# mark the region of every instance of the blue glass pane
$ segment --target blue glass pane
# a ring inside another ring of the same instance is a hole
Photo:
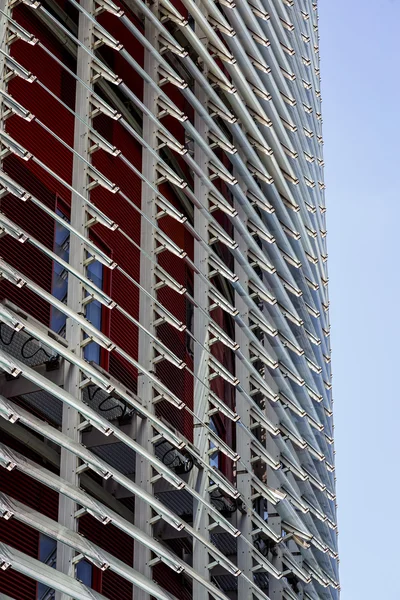
[[[92,579],[93,567],[87,560],[83,560],[78,563],[76,570],[76,575],[79,580],[86,585],[90,587],[92,586]]]
[[[86,308],[86,317],[97,329],[101,330],[102,318],[101,320],[102,311],[102,307],[99,301],[96,300],[89,303]],[[95,261],[89,265],[87,271],[88,277],[95,285],[101,289],[103,288],[103,265],[97,261]],[[84,348],[84,358],[89,361],[92,361],[98,364],[100,363],[100,347],[97,343],[93,342]]]
[[[66,300],[68,288],[68,273],[59,263],[54,263],[53,268],[52,294],[59,300],[63,302]],[[70,236],[69,231],[60,224],[56,222],[55,230],[54,252],[65,261],[69,262],[69,242]],[[86,310],[86,317],[95,327],[101,330],[101,318],[102,308],[100,302],[94,301],[87,305]],[[96,261],[88,266],[87,273],[89,279],[101,289],[103,288],[103,265]],[[66,317],[63,312],[53,307],[51,314],[51,328],[62,336],[65,330]],[[100,346],[93,342],[84,348],[84,356],[86,360],[100,363]],[[67,220],[61,211],[57,209],[57,214]]]
[[[217,449],[215,453],[210,455],[209,463],[211,467],[219,468],[219,462],[220,464],[219,456],[219,452]],[[209,426],[210,429],[217,435],[219,435],[218,432],[217,428],[213,419],[210,419]],[[214,443],[211,440],[209,444],[210,449],[216,447]]]
[[[57,541],[45,535],[40,534],[39,541],[39,560],[52,568],[56,568],[57,545]],[[37,599],[41,600],[49,597],[49,592],[51,592],[51,588],[46,585],[42,583],[38,583],[37,592]]]
[[[56,540],[46,536],[47,535],[40,534],[39,543],[39,560],[47,564],[49,560],[51,560],[53,553],[55,553],[57,545]]]
[[[53,271],[52,294],[59,300],[63,302],[67,298],[68,278],[68,272],[59,264],[55,262],[53,265]],[[54,252],[65,261],[69,261],[69,231],[59,223],[55,223],[55,231]],[[51,313],[51,328],[56,332],[62,334],[65,327],[66,317],[64,313],[53,307]],[[66,220],[62,212],[58,208],[55,212]]]

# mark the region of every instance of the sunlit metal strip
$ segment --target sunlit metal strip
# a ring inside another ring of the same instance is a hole
[[[33,237],[18,227],[2,213],[0,213],[0,228],[12,236],[23,242],[28,241],[33,245],[40,250],[53,261],[58,263],[67,271],[79,280],[87,291],[89,295],[97,300],[107,308],[114,308],[117,304],[109,297],[89,279],[83,275],[67,262],[55,253],[47,248]]]
[[[76,408],[86,418],[88,423],[94,425],[103,433],[107,436],[113,434],[119,439],[136,452],[146,457],[163,476],[166,480],[179,489],[185,486],[184,482],[155,457],[151,455],[143,448],[128,436],[118,429],[113,427],[111,423],[77,399],[68,394],[61,388],[16,359],[0,350],[0,361],[5,369],[15,376],[20,373],[43,389],[45,389],[62,401]],[[227,521],[218,515],[217,517],[214,516],[221,525],[225,524],[228,531],[235,535],[237,530]],[[201,502],[206,504],[212,513],[216,512],[214,508],[198,496],[192,488],[188,487],[188,491],[197,497]],[[210,471],[210,477],[217,480],[217,476]],[[222,449],[224,445],[221,439],[219,445]],[[159,382],[157,385],[162,386]]]
[[[24,377],[46,390],[63,402],[79,411],[86,419],[87,423],[96,427],[99,431],[108,436],[112,434],[127,446],[144,457],[152,463],[154,467],[170,484],[180,490],[185,486],[184,482],[155,457],[151,455],[141,446],[131,438],[78,399],[73,397],[67,392],[31,369],[16,359],[0,351],[0,359],[2,367],[11,374],[16,373],[22,373]],[[93,455],[80,444],[68,438],[50,426],[46,427],[45,423],[39,425],[35,422],[36,417],[30,416],[22,409],[18,409],[15,405],[0,398],[2,409],[6,411],[7,418],[16,420],[24,418],[24,422],[30,426],[36,423],[36,430],[40,430],[49,436],[52,430],[50,439],[70,450],[93,468],[94,472],[101,472],[102,476],[106,478],[111,474],[115,477],[113,470],[98,466],[102,461]]]
[[[152,184],[148,179],[144,177],[143,173],[137,169],[118,151],[114,149],[111,149],[114,156],[120,156],[123,161],[128,165],[130,169],[134,171],[136,175],[146,182],[147,185],[157,193],[157,201],[160,205],[163,211],[166,211],[168,215],[180,222],[185,222],[186,218],[173,207],[169,202]],[[72,114],[77,117],[75,112],[38,80],[37,81],[38,84],[57,101],[67,110]],[[136,139],[143,144],[145,143],[142,137],[137,134],[132,127],[121,118],[121,123],[129,132]],[[98,140],[99,136],[98,132],[88,125],[90,129],[91,136],[95,136],[96,141]],[[169,169],[168,165],[164,164],[166,169]],[[164,135],[160,131],[158,135]],[[107,143],[103,139],[102,144]],[[103,148],[108,151],[107,147]]]
[[[297,563],[291,556],[289,552],[285,549],[283,553],[283,562],[286,563],[290,571],[292,571],[299,579],[305,583],[310,583],[311,578]]]
[[[156,382],[156,386],[161,390],[161,393],[166,395],[176,406],[180,407],[182,406],[182,402],[169,392],[165,386],[153,376],[150,377]],[[171,351],[157,340],[155,340],[159,346],[161,352],[180,368],[184,368],[184,363],[174,356]],[[135,360],[120,348],[118,348],[110,342],[107,346],[107,350],[112,344],[117,352],[123,356],[136,367],[139,371],[143,373],[147,372],[145,368],[137,361]],[[52,252],[47,251],[50,256],[57,257],[57,261],[65,267],[70,272],[69,264],[64,261]],[[92,293],[94,297],[101,301],[102,299],[102,295],[97,296],[95,292]],[[78,273],[78,277],[85,285],[86,281],[86,278],[81,278]],[[96,288],[96,286],[90,282],[92,289]],[[134,318],[130,316],[130,320],[138,322]],[[103,301],[102,303],[106,306],[110,306]],[[96,339],[98,337],[96,332],[95,337]],[[20,279],[21,282],[25,280]],[[116,306],[115,302],[113,306]],[[146,332],[148,334],[147,329]]]
[[[242,5],[239,7],[241,11],[243,9],[244,11],[245,6],[243,5],[242,7]],[[246,7],[247,9],[247,6]],[[284,83],[284,80],[283,81]]]
[[[26,426],[32,429],[58,445],[67,449],[79,457],[83,464],[91,469],[105,479],[112,477],[122,485],[126,487],[128,479],[107,463],[95,455],[82,445],[73,441],[53,427],[19,407],[12,402],[5,399],[0,396],[0,410],[1,416],[13,422],[20,421]],[[184,482],[164,465],[155,458],[150,457],[147,452],[147,457],[158,471],[162,473],[166,480],[179,489],[184,488]],[[141,455],[146,456],[146,451],[130,438],[118,430],[114,429],[111,433]],[[140,487],[134,484],[129,488],[136,495],[139,493]],[[206,503],[207,508],[214,514],[216,510],[208,503]],[[230,525],[232,531],[236,533],[237,530]],[[218,516],[218,521],[221,525],[221,520]],[[191,493],[196,494],[192,489]]]
[[[4,133],[0,132],[0,134],[6,142],[9,151],[11,151],[24,160],[31,160],[37,164],[73,193],[77,194],[81,198],[83,199],[88,206],[88,212],[93,214],[94,218],[109,229],[114,230],[118,226],[93,204],[86,198],[49,168],[41,161],[31,154],[25,149]]]
[[[226,67],[237,87],[240,90],[249,106],[258,113],[262,114],[263,110],[260,104],[255,99],[255,95],[249,92],[250,88],[247,82],[235,65],[228,62]],[[220,47],[223,52],[225,47],[226,48],[218,38],[210,26],[204,18],[201,12],[196,10],[194,4],[191,0],[184,0],[184,4],[193,15],[197,22],[198,22],[210,41],[215,45]],[[240,44],[237,43],[236,37],[227,37],[227,43],[234,46],[235,55],[240,54],[243,50]],[[209,3],[210,8],[216,17],[221,17],[213,3]],[[240,96],[236,95],[239,97],[232,98],[231,101],[239,105]],[[164,0],[162,3],[169,4],[169,0]]]
[[[82,240],[85,244],[93,257],[104,265],[111,269],[115,268],[116,264],[111,258],[95,245],[93,241],[89,238],[85,237],[67,221],[61,217],[56,213],[18,184],[8,175],[4,171],[0,170],[0,186],[1,186],[13,195],[24,201],[30,200],[58,223],[67,229]]]
[[[99,567],[103,570],[109,567],[127,580],[132,580],[129,576],[130,567],[126,566],[128,577],[125,577],[125,569],[115,557],[97,547],[80,535],[64,531],[59,524],[18,501],[4,494],[0,494],[0,509],[3,513],[3,517],[7,519],[12,517],[44,534],[54,536],[57,540],[58,536],[64,537],[66,543],[75,543],[75,549],[79,550],[83,556],[97,564],[99,557],[105,562],[100,562]],[[113,512],[111,522],[142,543],[149,545],[152,550],[159,554],[163,562],[178,573],[185,572],[192,578],[200,579],[194,570],[152,538],[146,538],[145,534]],[[204,585],[216,600],[227,600],[227,596],[210,583],[203,581]],[[119,568],[115,569],[116,564]]]
[[[105,187],[114,193],[118,193],[143,216],[143,212],[121,191],[115,185],[110,182],[106,182],[104,176],[98,171],[96,171],[96,176],[101,178],[100,183],[104,180],[104,187]],[[185,253],[180,249],[167,237],[165,233],[154,224],[153,227],[157,228],[158,234],[163,237],[161,243],[165,245],[171,252],[182,258],[185,256]],[[70,150],[82,160],[88,162],[56,135],[40,121],[36,118],[36,122],[57,139],[61,143]],[[125,158],[124,161],[128,166],[132,166],[136,173],[136,170]],[[151,186],[155,192],[160,193],[152,186]]]
[[[88,587],[79,581],[54,569],[46,564],[3,543],[0,543],[0,568],[3,570],[10,568],[36,581],[38,581],[53,589],[57,590],[59,593],[72,594],[76,600],[106,600],[105,596]],[[173,596],[163,594],[157,597],[163,600],[172,600]]]
[[[131,205],[132,204],[134,203],[131,203],[127,197],[125,196],[126,195],[121,193],[125,199],[129,201]],[[135,206],[134,207],[137,211],[138,209],[138,212],[143,212]],[[176,251],[178,252],[178,255],[180,255],[180,251]]]
[[[97,546],[76,532],[74,532],[23,504],[3,494],[0,494],[0,511],[8,518],[14,516],[20,521],[26,525],[31,526],[45,535],[57,540],[73,548],[79,555],[88,560],[103,571],[109,569],[131,583],[136,587],[146,590],[159,600],[169,600],[174,597],[165,592],[157,585],[150,581],[137,571],[101,548]]]
[[[313,424],[311,422],[310,420],[310,424]],[[316,426],[314,425],[316,424],[312,425],[312,426]],[[308,327],[310,326],[308,325],[307,325]],[[310,365],[307,366],[310,367]],[[286,331],[285,332],[286,334]],[[311,418],[312,420],[312,417]]]
[[[79,504],[82,506],[84,511],[90,514],[104,525],[111,523],[134,539],[148,547],[154,552],[172,569],[178,573],[191,569],[185,563],[153,538],[146,536],[146,534],[108,507],[91,497],[82,489],[75,488],[77,493],[76,498],[80,500]],[[17,519],[24,514],[17,511],[18,507],[23,505],[11,498],[11,507],[3,506],[3,517],[8,518],[14,515]],[[29,513],[43,517],[42,513],[36,513],[33,509],[29,508]],[[4,494],[0,494],[0,505],[1,503],[1,498],[4,498]],[[60,481],[59,489],[61,494],[62,486]],[[56,485],[53,489],[58,489]]]
[[[184,27],[184,33],[187,34],[194,35],[190,28]],[[188,93],[189,94],[191,93],[190,90],[185,90],[184,94]],[[190,99],[190,100],[193,104],[193,93],[192,96]],[[212,88],[208,91],[212,94]],[[258,133],[255,133],[255,137],[257,138]],[[290,170],[290,166],[288,164],[287,168]],[[250,121],[250,126],[252,129],[252,125]],[[213,66],[215,65],[210,65],[210,69]],[[207,56],[206,55],[205,60],[207,60]],[[143,6],[141,2],[139,3]],[[264,168],[263,170],[265,170],[265,165]],[[261,139],[260,142],[262,144]],[[210,62],[213,63],[213,61]],[[254,131],[253,134],[254,136]]]
[[[30,194],[20,186],[19,186],[6,174],[0,170],[0,185],[9,192],[23,200],[27,200],[30,199],[64,227],[79,237],[81,237],[80,233],[69,224],[66,220],[59,216]],[[116,267],[127,277],[130,276],[106,255],[88,238],[84,238],[87,245],[90,249],[91,255],[107,266],[112,269]],[[171,314],[170,317],[174,326],[179,328],[181,324],[177,323]],[[175,288],[179,288],[177,293],[181,293],[181,288],[176,284]],[[125,233],[119,228],[118,228],[123,235]],[[128,237],[133,244],[135,242]],[[172,284],[172,278],[168,281]],[[136,281],[135,285],[139,285]]]
[[[89,513],[105,524],[114,521],[112,510],[103,505],[81,489],[67,482],[48,470],[17,452],[0,443],[0,465],[9,470],[16,468],[29,476],[39,481],[45,485],[61,494],[65,494],[72,498],[79,504],[85,507]],[[189,525],[179,520],[160,502],[153,498],[155,509],[161,516],[175,528],[179,530],[183,528],[189,533],[207,545],[209,551],[216,559],[227,571],[236,576],[240,575],[238,570],[216,547],[211,544],[206,542],[204,538],[198,536]]]
[[[269,45],[269,41],[265,37],[264,33],[257,20],[252,13],[247,4],[240,7],[240,8],[248,12],[241,15],[237,8],[230,10],[223,9],[226,15],[229,13],[229,17],[236,25],[239,39],[243,40],[245,51],[249,54],[255,55],[259,57],[259,61],[264,61],[263,54],[253,40],[256,39],[262,46],[266,47]],[[251,76],[252,72],[252,68],[246,68],[243,63],[242,69]],[[243,20],[243,16],[247,19],[247,23]],[[253,74],[257,79],[257,72]],[[226,40],[229,46],[230,40]],[[258,77],[262,78],[261,73]],[[237,52],[234,53],[236,57]],[[252,33],[256,31],[258,33]]]
[[[165,428],[159,420],[149,414],[142,405],[135,403],[130,395],[125,394],[122,388],[115,387],[115,390],[120,396],[142,414],[147,416],[152,421],[154,425],[162,434],[167,439],[171,439],[172,443],[178,447],[182,446],[182,441],[179,436],[174,438],[172,436],[172,432]],[[89,378],[95,378],[94,380],[99,384],[100,377],[98,373],[93,371],[85,362],[85,367],[83,371],[88,374]],[[57,307],[59,302],[61,307],[65,308],[66,305],[56,300],[53,296],[47,295]],[[212,477],[219,480],[219,485],[225,488],[224,482],[214,473]],[[171,395],[161,391],[161,392],[167,400],[171,401]],[[62,355],[66,354],[65,350],[58,348],[58,350]],[[131,357],[125,353],[122,355],[129,361]],[[107,387],[107,380],[102,381],[102,385]],[[76,319],[79,316],[71,314],[72,318]],[[4,318],[7,314],[3,309],[2,313]],[[203,422],[198,416],[194,415],[201,423]],[[13,326],[13,322],[8,318],[8,322]],[[178,406],[184,407],[183,402]],[[203,464],[203,468],[207,468],[204,462]],[[50,339],[47,343],[53,343]],[[75,357],[73,360],[78,363]],[[84,328],[88,322],[86,320]],[[229,490],[228,488],[228,493],[233,493]],[[160,384],[155,383],[156,387]],[[32,332],[32,327],[29,328]],[[68,359],[69,355],[65,357]],[[10,365],[9,368],[13,368]]]
[[[256,437],[245,429],[246,436],[250,439],[251,448],[254,455],[251,459],[251,462],[254,463],[260,460],[266,463],[270,467],[275,470],[279,470],[281,467],[280,462],[275,460],[268,452],[264,446],[255,438]]]
[[[115,74],[95,55],[93,51],[86,46],[82,42],[72,35],[68,29],[62,25],[58,19],[54,16],[41,4],[38,9],[43,12],[49,20],[53,21],[63,32],[65,35],[71,39],[74,39],[75,43],[85,51],[91,58],[93,62],[92,68],[97,72],[98,76],[101,76],[111,83],[118,86],[122,80]],[[87,17],[87,10],[85,15]]]
[[[251,517],[254,523],[257,524],[255,529],[251,533],[252,536],[254,536],[261,532],[272,540],[278,544],[282,540],[282,536],[276,534],[272,528],[268,524],[258,513],[253,510]]]
[[[0,303],[0,319],[15,329],[24,329],[37,339],[48,345],[59,355],[79,367],[89,380],[108,392],[112,392],[115,388],[107,377],[102,376],[100,372],[89,363],[76,355],[66,348],[42,332],[40,328],[33,325],[27,320],[22,319],[14,312]],[[170,352],[167,348],[163,346],[160,341],[162,352]],[[148,335],[151,334],[145,330]]]
[[[304,503],[297,492],[291,484],[288,478],[285,479],[287,480],[282,482],[282,490],[284,490],[286,494],[286,497],[289,503],[297,510],[305,516],[309,511],[308,505]],[[285,522],[282,522],[283,527]]]

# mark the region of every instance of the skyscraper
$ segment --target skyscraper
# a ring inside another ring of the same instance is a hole
[[[339,596],[330,355],[330,340],[317,4],[307,0],[0,0],[1,131],[0,136],[0,370],[0,599],[115,600],[336,600]]]

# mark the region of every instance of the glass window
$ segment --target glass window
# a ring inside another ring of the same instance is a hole
[[[209,463],[210,461],[210,466],[219,469],[220,465],[220,454],[218,450],[214,451],[216,452],[210,454]],[[217,435],[219,435],[216,425],[213,419],[210,419],[209,426],[210,429]],[[209,444],[210,450],[211,450],[216,447],[212,440],[211,439]]]
[[[59,300],[66,303],[67,299],[68,285],[68,271],[64,269],[60,264],[54,262],[53,270],[52,294]],[[55,225],[54,252],[65,261],[69,262],[70,238],[70,232],[58,222]],[[86,317],[95,327],[101,331],[102,323],[102,307],[99,301],[95,300],[86,305]],[[101,289],[103,289],[103,266],[99,261],[95,261],[87,267],[87,277]],[[65,336],[66,315],[53,306],[51,314],[51,328],[60,335]],[[100,364],[100,346],[94,342],[90,342],[84,349],[84,359]],[[55,212],[69,223],[69,220],[58,207]]]
[[[94,300],[86,305],[86,317],[97,329],[101,331],[102,321],[102,305],[98,300]],[[95,261],[88,266],[87,273],[87,277],[101,289],[103,289],[103,265],[97,261]],[[100,363],[100,345],[94,342],[92,342],[84,347],[84,358],[89,361],[92,361],[98,364]]]
[[[82,560],[77,564],[76,571],[76,578],[80,580],[84,584],[92,588],[92,582],[93,568],[92,564],[86,560]]]
[[[40,534],[39,541],[39,560],[45,564],[53,568],[56,568],[57,549],[57,541],[43,534]],[[93,566],[87,560],[82,560],[77,564],[76,571],[76,578],[86,585],[92,587]],[[38,583],[37,592],[37,600],[49,600],[54,598],[55,591],[42,583]]]
[[[56,561],[57,541],[45,535],[40,534],[39,541],[39,560],[45,564],[53,568],[56,568]],[[47,600],[54,597],[54,591],[46,585],[42,583],[38,583],[37,592],[37,600]]]
[[[186,297],[186,349],[190,356],[194,357],[194,338],[189,334],[193,334],[193,326],[194,308],[192,302]],[[186,276],[186,287],[189,295],[193,297],[193,286],[190,278]]]
[[[52,293],[56,298],[62,302],[66,302],[67,297],[68,277],[68,273],[59,263],[53,263],[53,270]],[[57,221],[55,225],[54,252],[65,261],[69,261],[69,231],[59,223]],[[61,335],[65,335],[66,315],[53,306],[52,308],[51,315],[51,328],[57,333]],[[55,212],[67,221],[67,219],[58,208]]]

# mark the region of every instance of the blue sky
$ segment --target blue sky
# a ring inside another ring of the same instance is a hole
[[[399,517],[400,400],[395,375],[400,370],[399,353],[400,344],[399,265],[397,243],[400,239],[400,196],[399,189],[400,165],[397,145],[400,138],[399,28],[400,18],[400,0],[319,0],[319,25],[321,56],[325,173],[327,188],[328,239],[334,386],[337,483],[342,600],[400,600],[400,590],[397,559],[400,528]]]

